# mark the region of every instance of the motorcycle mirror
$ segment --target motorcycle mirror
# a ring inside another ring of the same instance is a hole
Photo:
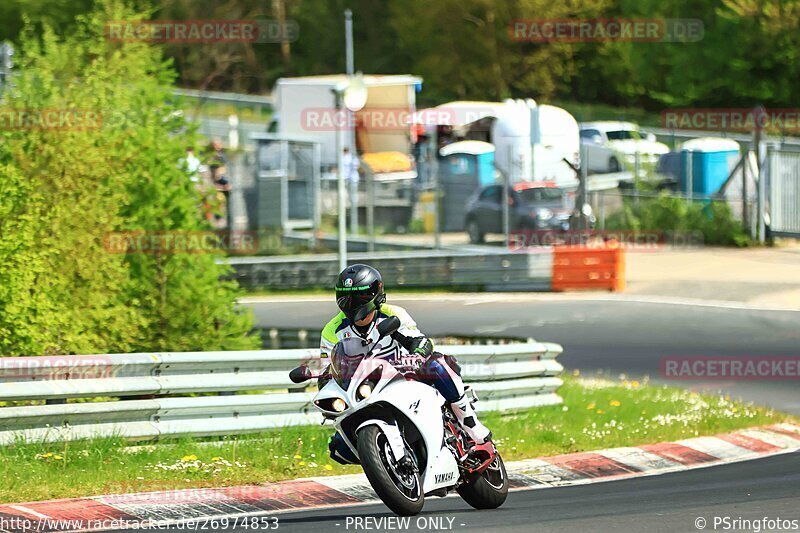
[[[379,334],[384,337],[393,333],[398,330],[401,325],[401,322],[399,318],[395,316],[386,319],[378,324],[377,329]]]
[[[306,365],[302,365],[297,367],[290,371],[289,376],[290,380],[294,383],[301,383],[307,381],[313,377],[311,371]]]

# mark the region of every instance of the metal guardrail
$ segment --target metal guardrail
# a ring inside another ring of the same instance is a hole
[[[253,332],[261,338],[261,349],[267,350],[284,349],[302,349],[316,347],[320,345],[321,330],[312,328],[292,328],[256,327]],[[483,334],[466,335],[453,333],[434,336],[430,337],[435,345],[500,345],[524,342],[533,342],[533,339],[516,336],[502,336]],[[239,304],[246,305],[253,300],[247,296],[243,296],[238,299]]]
[[[392,252],[354,253],[349,256],[350,262],[366,262],[380,270],[385,278],[393,280],[394,286],[417,287],[481,287],[487,290],[550,290],[552,277],[552,249],[543,247],[529,253],[517,252],[506,249],[482,246],[473,248]],[[335,279],[339,272],[337,257],[333,254],[318,254],[313,255],[258,257],[232,257],[226,260],[234,269],[236,278],[242,286],[252,289],[263,288],[280,288],[284,289],[318,287],[328,287],[331,279]]]
[[[50,442],[112,436],[140,440],[171,436],[207,436],[244,434],[288,426],[319,424],[322,418],[310,403],[314,393],[288,381],[288,371],[301,362],[320,362],[317,349],[207,352],[6,358],[0,359],[0,403],[37,400],[96,399],[88,402],[0,407],[0,445],[10,444],[19,439]],[[556,391],[563,384],[559,376],[564,369],[555,359],[562,349],[558,344],[529,342],[521,344],[440,346],[440,350],[459,358],[465,380],[477,393],[481,400],[476,406],[483,411],[506,411],[562,403]],[[244,390],[263,391],[257,394],[214,396],[163,397],[178,394],[200,394]],[[140,399],[111,400],[107,397]]]
[[[206,91],[176,88],[172,90],[174,95],[186,98],[195,98],[203,100],[221,102],[235,104],[244,104],[255,105],[272,108],[274,102],[271,96],[265,96],[226,92],[214,91]]]

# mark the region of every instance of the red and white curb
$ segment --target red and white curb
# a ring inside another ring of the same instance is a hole
[[[296,510],[374,503],[377,499],[364,475],[346,475],[294,480],[263,485],[212,489],[195,489],[103,496],[0,505],[0,531],[10,533],[34,531],[50,532],[93,531],[131,527],[146,522],[162,526],[212,518],[219,520],[278,513]],[[708,437],[699,437],[679,441],[569,454],[506,463],[512,490],[532,489],[592,483],[692,469],[752,459],[800,450],[800,425],[785,423]]]

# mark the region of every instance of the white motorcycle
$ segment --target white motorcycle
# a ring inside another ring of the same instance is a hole
[[[498,508],[506,500],[508,489],[508,479],[503,462],[492,441],[478,445],[461,429],[447,402],[436,389],[419,381],[411,368],[398,368],[376,355],[381,352],[381,341],[398,329],[400,322],[395,316],[378,323],[379,340],[373,343],[357,338],[348,338],[338,343],[331,354],[330,379],[320,389],[313,402],[326,419],[333,420],[336,428],[359,461],[372,487],[384,503],[398,515],[415,515],[420,512],[428,495],[445,496],[454,489],[471,506],[478,509]],[[300,366],[290,372],[290,379],[297,384],[315,377],[307,366]]]

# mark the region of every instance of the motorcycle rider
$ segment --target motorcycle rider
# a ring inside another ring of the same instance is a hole
[[[387,304],[381,275],[375,268],[362,264],[353,264],[340,273],[336,285],[336,299],[340,312],[327,323],[321,334],[321,358],[329,357],[336,343],[346,338],[357,337],[373,342],[378,339],[377,324],[390,317],[397,316],[401,322],[400,328],[391,335],[391,343],[388,349],[383,348],[377,357],[383,357],[397,367],[410,360],[402,358],[400,348],[404,349],[418,367],[415,372],[421,381],[436,388],[449,403],[454,414],[467,435],[478,444],[491,440],[491,432],[479,421],[471,404],[465,394],[465,390],[455,358],[434,352],[433,342],[421,332],[409,314],[401,307]],[[358,463],[357,459],[337,431],[330,440],[329,449],[333,459],[343,464]]]

